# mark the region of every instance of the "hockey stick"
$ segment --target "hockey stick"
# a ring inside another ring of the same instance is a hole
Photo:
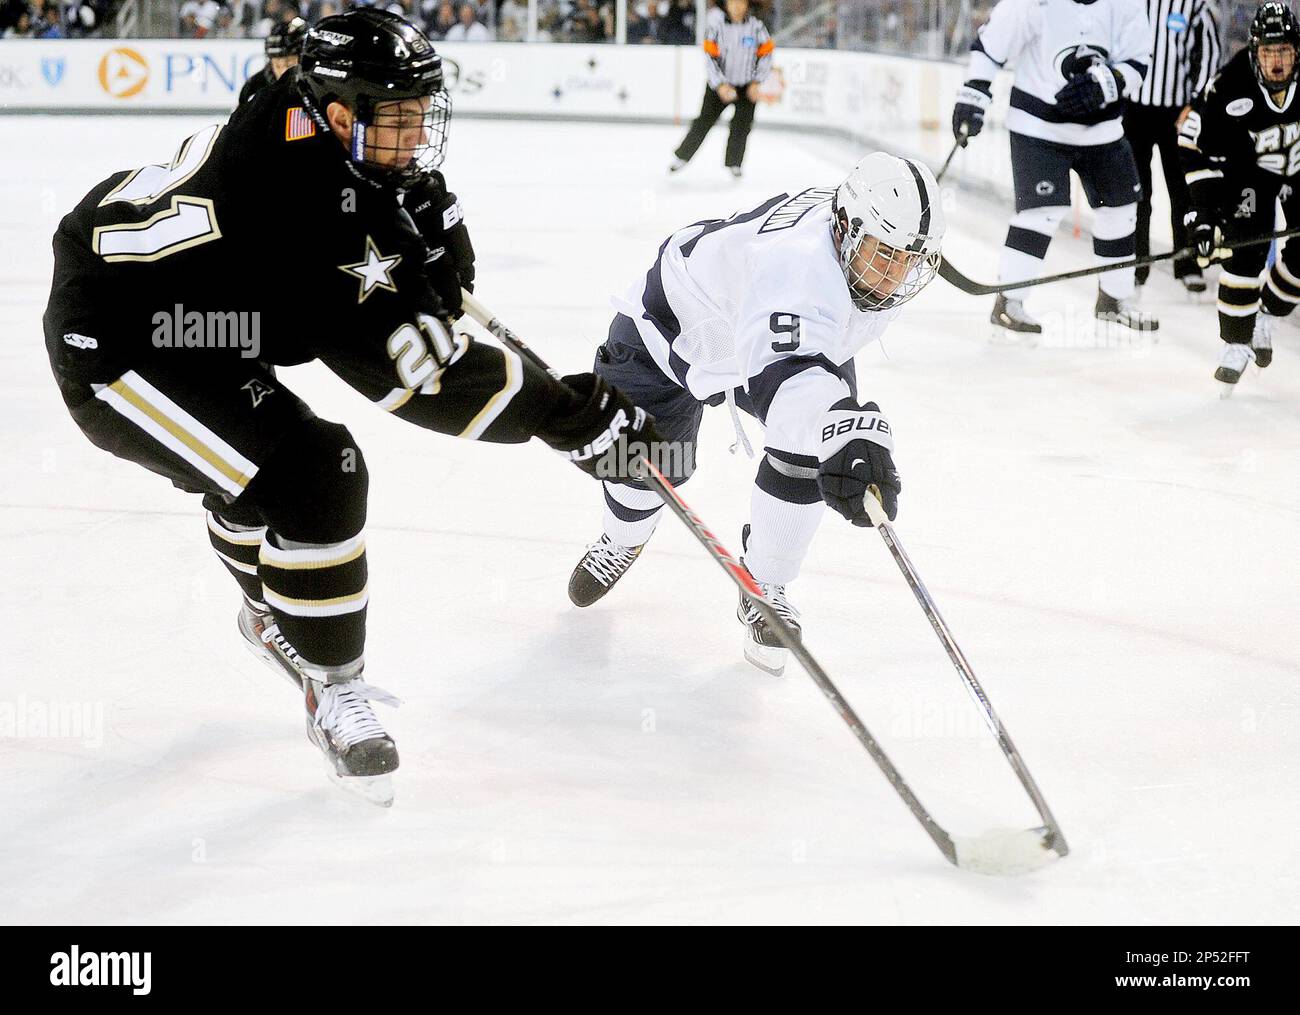
[[[1094,275],[1110,271],[1153,264],[1167,260],[1194,255],[1194,248],[1186,247],[1178,250],[1111,264],[1095,266],[1018,282],[1010,282],[987,285],[973,281],[956,270],[946,258],[941,259],[938,273],[944,280],[971,295],[988,295]],[[1300,227],[1232,242],[1216,249],[1216,254],[1238,248],[1270,243],[1274,241],[1300,235]],[[1224,258],[1216,256],[1211,263],[1216,263]]]
[[[905,552],[878,499],[870,494],[864,499],[867,513],[907,582],[999,746],[1034,805],[1043,824],[1035,829],[990,834],[973,843],[968,840],[965,847],[1001,854],[1004,862],[1017,865],[1039,866],[1050,858],[1049,852],[1061,857],[1068,855],[1068,845],[1043,796],[946,623],[939,612],[937,606]]]
[[[947,860],[959,868],[980,873],[1001,874],[1021,873],[1050,861],[1054,855],[1043,847],[1032,853],[1023,841],[1026,833],[1013,833],[1016,841],[1010,841],[1005,833],[990,833],[975,837],[953,837],[938,825],[815,658],[764,595],[752,576],[722,545],[652,462],[642,455],[635,460],[642,474],[639,478],[656,491],[670,511],[681,520],[733,583],[754,602],[757,610],[783,645],[794,655],[880,769]],[[558,379],[558,374],[489,311],[480,301],[465,291],[462,304],[467,314],[510,348]]]
[[[958,136],[955,141],[951,150],[940,169],[935,176],[936,182],[940,182],[948,169],[955,155],[959,149],[965,147],[967,140],[967,127],[963,125]]]

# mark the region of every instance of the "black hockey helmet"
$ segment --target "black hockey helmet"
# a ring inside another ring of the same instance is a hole
[[[357,170],[381,182],[408,186],[442,162],[451,110],[450,97],[444,87],[442,62],[425,33],[396,14],[366,6],[325,18],[307,30],[301,53],[299,85],[307,109],[322,130],[332,132],[326,116],[330,103],[339,102],[351,111],[354,119],[350,156]],[[428,99],[421,112],[379,107],[410,99]]]
[[[1249,58],[1257,79],[1264,88],[1278,90],[1295,81],[1300,70],[1300,23],[1288,5],[1278,0],[1269,0],[1259,7],[1255,14],[1250,27],[1248,44]],[[1258,58],[1258,48],[1262,45],[1271,45],[1290,44],[1296,54],[1291,73],[1286,79],[1278,81],[1266,78]]]
[[[266,37],[264,49],[266,57],[295,57],[299,56],[307,29],[307,22],[299,16],[287,21],[282,21],[274,25]]]

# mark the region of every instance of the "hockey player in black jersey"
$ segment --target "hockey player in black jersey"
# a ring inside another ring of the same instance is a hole
[[[579,455],[595,441],[656,439],[645,415],[594,373],[556,380],[516,354],[448,331],[447,312],[430,279],[430,248],[402,203],[413,199],[421,222],[446,192],[430,172],[442,155],[450,109],[439,58],[424,34],[394,14],[363,8],[322,20],[305,38],[300,74],[282,78],[231,117],[184,140],[171,163],[116,173],[92,189],[56,230],[53,288],[44,320],[46,345],[61,394],[76,423],[94,444],[202,496],[211,544],[244,593],[238,629],[253,650],[303,689],[309,733],[341,783],[388,804],[398,752],[368,702],[389,697],[365,682],[367,468],[360,449],[345,427],[319,418],[277,376],[273,367],[319,360],[381,408],[421,427],[471,440],[519,444],[537,436],[591,474],[597,463]],[[294,241],[285,248],[283,197],[264,183],[269,178],[295,181]],[[421,637],[436,639],[448,618],[430,616]],[[438,211],[439,243],[457,224]]]
[[[1297,79],[1300,75],[1300,23],[1285,3],[1263,3],[1253,18],[1247,47],[1233,57],[1195,100],[1180,132],[1179,145],[1193,206],[1185,221],[1203,267],[1227,241],[1273,231],[1278,200],[1289,226],[1300,221],[1300,99],[1297,95]],[[1259,245],[1233,249],[1222,266],[1217,301],[1220,335],[1225,344],[1215,375],[1229,394],[1253,356],[1258,367],[1268,367],[1272,357],[1272,332],[1275,319],[1289,315],[1300,301],[1300,247],[1287,243],[1265,275],[1268,247]]]
[[[279,22],[272,27],[265,40],[264,47],[266,62],[262,69],[250,76],[241,89],[238,100],[240,104],[248,101],[266,86],[275,82],[289,70],[298,65],[303,41],[306,33],[307,24],[301,17],[296,17],[288,21]]]

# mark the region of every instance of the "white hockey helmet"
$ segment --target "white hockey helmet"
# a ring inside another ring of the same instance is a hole
[[[931,281],[938,269],[941,243],[946,227],[938,185],[932,172],[922,163],[877,151],[861,159],[836,190],[833,201],[832,233],[854,305],[862,311],[884,310],[903,305]]]

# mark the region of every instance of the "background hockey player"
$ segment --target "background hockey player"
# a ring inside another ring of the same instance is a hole
[[[1148,66],[1150,35],[1142,0],[1000,0],[972,46],[967,80],[959,92],[951,123],[956,138],[977,136],[983,126],[995,74],[1008,63],[1016,70],[1008,115],[1016,214],[1012,217],[999,267],[999,281],[1012,282],[1039,276],[1052,238],[1070,207],[1070,171],[1077,173],[1093,211],[1093,244],[1096,257],[1110,262],[1131,259],[1135,251],[1135,224],[1140,185],[1132,151],[1123,136],[1121,120],[1124,98],[1135,96]],[[1102,273],[1094,312],[1097,318],[1137,330],[1155,329],[1157,322],[1134,307],[1135,280],[1133,267]],[[1041,333],[1041,325],[1026,312],[1023,301],[1028,290],[1012,290],[998,296],[990,319],[1000,328],[1027,334]]]
[[[1234,56],[1197,99],[1183,126],[1179,141],[1193,208],[1188,217],[1189,234],[1205,264],[1224,241],[1272,232],[1279,198],[1289,227],[1300,222],[1300,179],[1300,101],[1296,98],[1300,45],[1300,24],[1286,4],[1271,1],[1260,6],[1252,22],[1247,47]],[[1275,319],[1290,314],[1300,300],[1300,248],[1286,243],[1260,286],[1269,249],[1265,244],[1233,249],[1220,274],[1217,305],[1220,335],[1225,344],[1215,375],[1217,380],[1235,386],[1253,355],[1259,368],[1268,366],[1272,357],[1272,330]]]
[[[643,416],[604,381],[588,373],[558,382],[514,353],[450,334],[426,268],[430,251],[400,201],[431,186],[428,171],[441,159],[450,108],[439,59],[424,34],[393,14],[364,8],[322,20],[305,38],[301,74],[284,77],[222,125],[206,128],[184,142],[171,163],[117,173],[94,188],[60,224],[54,240],[54,282],[44,324],[47,348],[64,401],[83,433],[98,446],[203,496],[210,542],[245,594],[238,627],[251,648],[302,687],[310,736],[343,784],[388,803],[399,754],[368,702],[388,697],[362,679],[368,595],[364,529],[368,473],[362,453],[345,427],[320,419],[277,378],[273,366],[320,360],[382,408],[423,427],[473,440],[518,444],[535,436],[572,458],[591,443],[625,432],[649,439]],[[283,197],[266,179],[295,180],[295,241],[290,248],[270,238],[283,228]],[[227,345],[231,317],[260,321],[258,342]]]
[[[741,177],[743,160],[759,94],[759,86],[771,72],[774,44],[764,23],[750,11],[749,0],[722,0],[720,6],[710,9],[706,18],[704,43],[707,82],[700,113],[675,152],[670,171],[677,172],[689,162],[729,104],[734,106],[725,155],[725,165],[735,178]]]
[[[657,463],[674,483],[686,482],[693,470],[695,444],[705,405],[728,403],[739,432],[738,407],[764,422],[766,447],[751,494],[750,521],[743,534],[744,562],[783,616],[798,630],[797,614],[786,596],[786,585],[796,578],[827,504],[857,525],[870,525],[863,499],[874,485],[891,520],[896,514],[900,484],[892,460],[893,434],[875,402],[858,403],[853,356],[882,333],[904,305],[934,277],[945,225],[936,182],[930,170],[914,161],[877,152],[864,158],[839,186],[778,195],[749,211],[684,227],[664,241],[652,266],[619,302],[606,342],[598,351],[595,370],[653,414],[662,437],[682,450],[676,462]],[[662,509],[657,495],[623,476],[604,481],[604,530],[573,571],[568,591],[575,605],[588,606],[603,596],[629,568],[658,524]],[[787,654],[743,594],[738,614],[746,629],[746,656],[757,666],[780,673]]]
[[[267,85],[275,82],[291,68],[298,66],[307,25],[301,17],[295,17],[290,20],[276,22],[271,28],[264,43],[265,64],[261,70],[250,76],[241,89],[238,102],[242,104],[250,99]]]

